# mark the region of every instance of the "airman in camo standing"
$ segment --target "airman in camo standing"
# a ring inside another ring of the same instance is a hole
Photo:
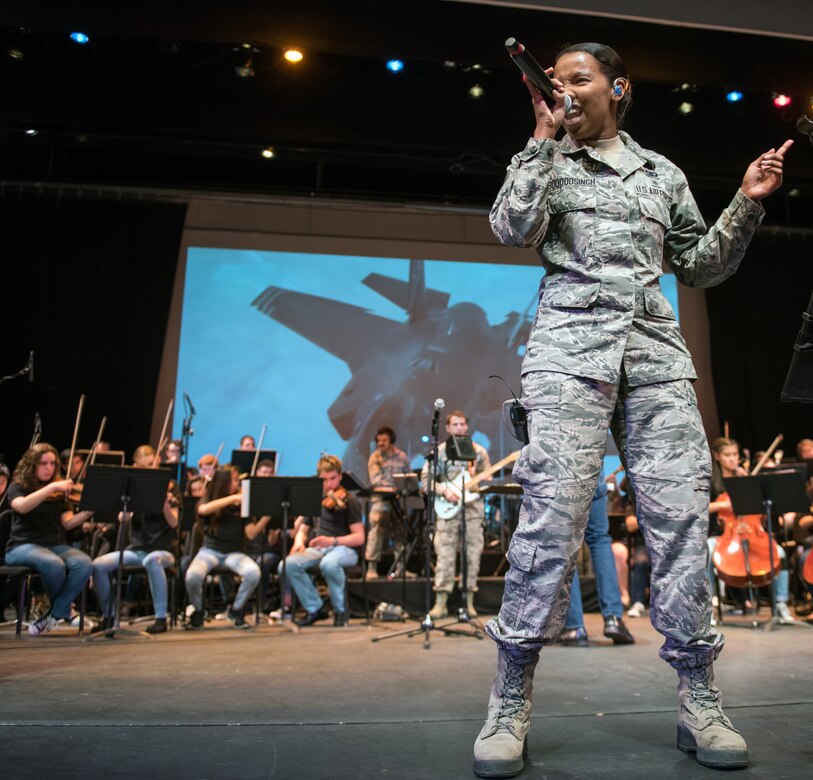
[[[618,53],[603,44],[585,43],[563,49],[550,72],[557,88],[555,105],[550,109],[530,83],[537,128],[523,151],[513,158],[490,216],[492,229],[503,244],[536,248],[546,273],[540,285],[538,311],[524,357],[522,402],[528,412],[530,440],[514,468],[515,479],[525,488],[519,523],[510,546],[502,609],[486,629],[498,645],[498,669],[489,700],[487,720],[474,745],[474,772],[482,777],[510,777],[522,772],[530,720],[533,675],[542,647],[556,638],[567,610],[572,573],[604,453],[607,427],[611,427],[635,495],[639,521],[652,562],[651,620],[665,640],[659,654],[679,673],[678,747],[712,768],[734,768],[748,765],[747,745],[723,712],[711,669],[724,640],[710,625],[710,597],[705,573],[710,457],[691,382],[697,377],[673,312],[658,283],[664,261],[683,284],[698,287],[715,285],[734,273],[764,212],[759,201],[781,186],[783,158],[793,141],[760,155],[748,168],[740,188],[715,224],[707,228],[681,171],[665,157],[643,148],[617,127],[631,101],[631,83]],[[572,107],[565,114],[564,93],[571,97]],[[561,126],[567,133],[560,142],[554,139]]]

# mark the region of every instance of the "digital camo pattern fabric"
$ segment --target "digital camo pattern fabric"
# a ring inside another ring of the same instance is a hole
[[[490,215],[491,228],[503,244],[536,248],[547,273],[540,284],[537,315],[527,346],[522,371],[550,370],[616,383],[623,369],[631,386],[697,377],[673,312],[658,283],[664,261],[687,286],[702,287],[715,285],[734,273],[765,211],[739,191],[708,232],[683,173],[665,157],[641,148],[628,134],[620,133],[626,149],[616,168],[610,165],[593,148],[576,146],[569,136],[559,141],[533,139],[514,157]]]
[[[538,649],[556,639],[567,612],[574,563],[583,539],[590,504],[601,467],[607,428],[612,423],[614,434],[621,428],[627,435],[617,438],[637,502],[636,511],[652,562],[651,621],[665,639],[660,656],[678,669],[709,665],[721,650],[723,638],[712,629],[705,567],[710,459],[693,389],[687,379],[634,387],[625,382],[614,384],[547,371],[524,375],[522,404],[529,410],[530,441],[514,467],[514,478],[525,490],[519,521],[508,552],[510,568],[506,576],[502,609],[488,632],[506,646]]]

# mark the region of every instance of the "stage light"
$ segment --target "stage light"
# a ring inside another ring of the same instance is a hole
[[[421,442],[425,444],[430,442],[430,437],[427,435],[425,434],[421,436]]]
[[[690,102],[682,102],[678,107],[678,112],[682,115],[688,115],[693,113],[695,106]]]
[[[39,131],[38,130],[33,128],[29,128],[24,131],[27,136],[32,137],[37,135]]]
[[[726,95],[726,100],[729,102],[734,103],[742,101],[744,96],[742,92],[735,90],[731,90]]]
[[[90,40],[88,35],[82,32],[72,32],[70,35],[70,39],[74,42],[81,45],[87,44]]]
[[[285,50],[284,55],[285,60],[290,63],[295,64],[300,62],[304,59],[304,55],[302,51],[298,49],[294,48],[290,48]]]
[[[482,86],[478,84],[474,84],[468,91],[470,98],[475,99],[480,99],[484,94],[484,90]]]
[[[7,49],[7,54],[11,59],[19,61],[24,59],[25,55],[22,49],[14,47]]]
[[[386,62],[386,67],[390,72],[395,73],[401,73],[404,69],[404,64],[402,60],[396,59],[392,59]]]
[[[237,64],[234,69],[236,77],[244,79],[255,77],[254,62],[254,57],[260,53],[260,49],[253,46],[247,43],[244,43],[232,50],[237,53]]]
[[[261,156],[266,159],[273,159],[276,154],[274,147],[267,147],[261,151]]]
[[[778,108],[782,108],[786,107],[790,105],[792,101],[791,97],[788,95],[775,93],[773,97],[773,102],[774,106]]]

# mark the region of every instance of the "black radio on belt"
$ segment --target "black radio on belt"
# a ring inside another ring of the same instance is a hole
[[[499,375],[490,375],[489,379],[498,379],[504,383],[512,393],[513,398],[503,402],[502,409],[503,419],[511,434],[519,441],[525,445],[529,444],[529,439],[527,415],[527,411],[516,397],[510,385]]]
[[[527,413],[525,409],[517,399],[515,399],[504,402],[504,410],[507,408],[508,417],[513,435],[516,439],[526,445],[529,443],[529,438],[527,418]]]

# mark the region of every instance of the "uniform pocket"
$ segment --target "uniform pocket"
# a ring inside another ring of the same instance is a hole
[[[568,308],[585,309],[591,307],[596,303],[601,287],[600,282],[590,283],[570,283],[566,285],[547,286],[542,295],[542,305],[557,308]]]
[[[670,228],[671,222],[668,209],[666,205],[660,198],[654,197],[646,197],[639,195],[639,204],[641,213],[643,218],[655,221],[665,229]]]
[[[675,316],[671,305],[659,289],[653,288],[644,288],[644,305],[647,316],[658,319],[675,321]]]
[[[507,625],[515,629],[521,628],[522,616],[528,595],[530,575],[533,569],[537,548],[535,544],[515,536],[511,543],[506,557],[511,565],[504,578],[504,593],[502,605],[500,612],[500,619]]]

